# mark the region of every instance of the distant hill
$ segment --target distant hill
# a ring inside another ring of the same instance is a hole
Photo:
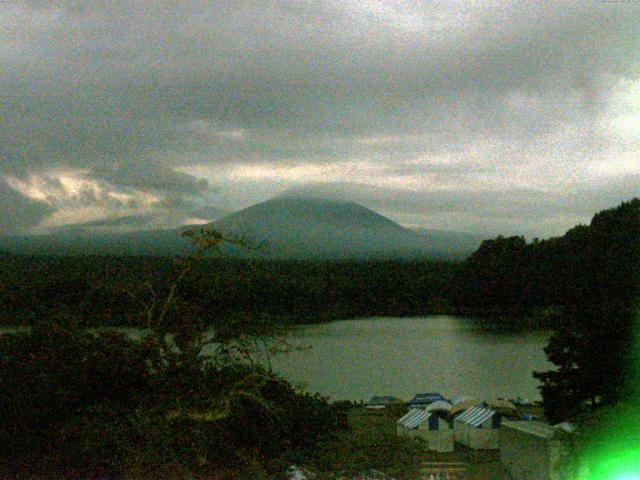
[[[170,219],[161,218],[157,215],[133,215],[65,225],[51,228],[48,234],[0,237],[0,251],[4,250],[19,254],[39,255],[150,255],[169,256],[183,254],[190,250],[190,242],[181,236],[183,228],[169,228],[161,226],[170,223]],[[216,219],[224,214],[221,210],[213,208],[202,208],[197,213],[200,218]]]
[[[482,241],[490,237],[490,235],[483,235],[463,232],[417,228],[413,230],[425,237],[430,250],[454,257],[466,257],[478,249]]]
[[[339,200],[282,196],[257,204],[227,216],[207,225],[231,236],[242,236],[261,247],[251,251],[229,248],[227,254],[246,257],[313,259],[357,259],[392,258],[405,259],[422,257],[441,258],[461,258],[473,252],[480,243],[480,238],[471,234],[426,230],[416,231],[405,228],[385,217],[357,203]],[[158,230],[114,231],[102,227],[136,224],[139,219],[125,217],[109,222],[95,222],[64,227],[46,235],[0,238],[0,249],[23,254],[73,254],[146,255],[176,255],[188,252],[191,244],[180,235],[184,229]]]
[[[45,235],[16,236],[0,237],[0,251],[8,251],[16,254],[33,255],[148,255],[171,256],[189,252],[190,245],[187,239],[180,237],[180,230],[145,230],[129,232],[119,232],[99,231],[79,227],[59,230]]]

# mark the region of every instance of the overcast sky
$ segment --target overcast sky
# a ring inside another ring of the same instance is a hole
[[[206,209],[231,211],[311,183],[311,189],[353,199],[406,225],[487,233],[523,233],[542,236],[560,234],[576,223],[587,223],[594,212],[640,194],[640,3],[633,1],[358,0],[312,1],[98,1],[58,2],[20,0],[0,2],[0,232],[30,232],[64,224],[136,215],[150,215],[169,225],[199,220]]]

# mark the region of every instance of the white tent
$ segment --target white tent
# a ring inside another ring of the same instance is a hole
[[[524,480],[561,480],[560,471],[560,465],[565,448],[563,440],[567,434],[567,429],[562,425],[554,427],[547,424],[535,421],[512,421],[504,420],[500,428],[500,455],[501,461],[509,471],[512,477]]]
[[[499,436],[500,416],[493,410],[479,406],[475,406],[470,408],[454,419],[454,440],[459,443],[473,449],[499,449]]]
[[[420,409],[412,409],[397,421],[397,434],[413,438],[418,437],[423,439],[427,444],[428,450],[443,452],[451,452],[454,450],[453,441],[453,431],[446,421],[433,413]]]

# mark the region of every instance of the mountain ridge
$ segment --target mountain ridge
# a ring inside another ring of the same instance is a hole
[[[324,198],[303,198],[288,195],[271,198],[204,225],[219,230],[230,236],[242,236],[261,248],[246,250],[230,247],[223,249],[228,255],[243,257],[283,259],[365,259],[461,258],[473,252],[480,242],[456,241],[460,234],[433,231],[427,234],[408,229],[386,217],[353,201]],[[185,254],[190,251],[189,243],[181,234],[185,229],[198,227],[197,225],[172,229],[130,231],[126,232],[92,231],[79,225],[45,235],[0,238],[0,249],[24,254],[119,255],[150,255],[169,256]],[[125,218],[121,222],[131,221]]]

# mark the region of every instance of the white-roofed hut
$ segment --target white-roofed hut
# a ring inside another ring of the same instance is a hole
[[[405,436],[413,438],[420,437],[426,442],[428,450],[440,452],[450,452],[454,451],[453,432],[448,422],[434,413],[421,409],[412,409],[405,415],[397,420],[397,434],[401,436]]]
[[[475,450],[499,449],[499,429],[501,418],[499,414],[494,410],[479,406],[475,406],[470,408],[454,419],[454,441]]]
[[[561,473],[561,466],[566,447],[565,440],[571,430],[562,425],[554,426],[535,421],[515,421],[503,420],[500,429],[500,458],[512,477],[523,480],[562,480]]]

